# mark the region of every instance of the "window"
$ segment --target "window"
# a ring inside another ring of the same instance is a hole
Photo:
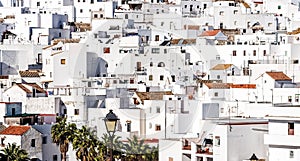
[[[165,67],[165,66],[164,62],[159,62],[158,65],[158,67]]]
[[[171,75],[172,81],[173,82],[175,82],[175,75]]]
[[[94,4],[94,0],[90,0],[92,1],[89,3]]]
[[[53,155],[53,161],[57,161],[58,160],[57,155]]]
[[[40,2],[37,2],[37,6],[40,6]]]
[[[94,18],[98,18],[98,14],[94,14]]]
[[[219,14],[219,15],[223,16],[224,15],[224,11],[220,11]]]
[[[104,47],[103,50],[104,54],[109,54],[110,52],[110,48],[108,47]]]
[[[153,62],[150,62],[150,67],[153,67]]]
[[[281,5],[278,5],[278,10],[282,9],[281,8]]]
[[[63,114],[67,114],[67,109],[63,109]]]
[[[215,136],[215,146],[220,146],[220,136]]]
[[[160,48],[152,48],[152,53],[155,54],[159,54]]]
[[[237,14],[238,10],[234,10],[234,12],[232,13]]]
[[[149,129],[153,128],[152,127],[152,123],[149,123]]]
[[[155,125],[155,131],[161,131],[161,126],[159,125]]]
[[[187,5],[184,5],[184,8],[187,8]]]
[[[35,139],[31,139],[31,147],[35,147]]]
[[[220,75],[217,75],[217,79],[220,79]]]
[[[266,50],[263,50],[263,55],[266,56]]]
[[[256,56],[256,50],[253,50],[253,56]]]
[[[160,107],[156,107],[156,113],[160,113]]]
[[[16,112],[15,108],[12,108],[12,116],[16,115],[15,114],[15,110]]]
[[[232,55],[235,56],[236,56],[236,50],[233,50]]]
[[[246,56],[246,50],[243,51],[243,56]]]
[[[162,75],[160,75],[160,80],[164,80],[164,76]]]
[[[295,102],[299,102],[299,95],[295,95]]]
[[[149,75],[149,81],[152,81],[153,79],[153,75]]]
[[[214,95],[216,97],[218,97],[218,92],[215,92]]]
[[[79,109],[74,109],[74,115],[79,115]]]
[[[155,41],[159,41],[159,35],[155,35]]]
[[[292,102],[292,96],[288,96],[288,102]]]
[[[294,151],[290,151],[289,156],[290,158],[294,158]]]
[[[131,122],[132,121],[128,120],[126,121],[127,131],[127,132],[131,132]]]
[[[288,123],[288,135],[294,135],[294,123],[292,122],[293,123]]]
[[[80,13],[83,13],[83,9],[80,9]]]
[[[50,78],[52,78],[52,72],[49,73]]]
[[[66,59],[61,59],[61,63],[62,65],[66,64]]]
[[[167,49],[164,49],[164,53],[166,54],[167,53]]]
[[[47,144],[47,136],[43,136],[42,139],[42,144]]]

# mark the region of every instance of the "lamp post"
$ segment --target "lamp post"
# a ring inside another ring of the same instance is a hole
[[[108,112],[106,116],[104,119],[105,124],[107,132],[108,132],[110,139],[110,161],[113,161],[113,156],[112,152],[114,151],[112,151],[113,145],[113,138],[116,128],[117,121],[120,119],[117,117],[115,113],[113,113],[113,110],[109,110],[109,114]]]

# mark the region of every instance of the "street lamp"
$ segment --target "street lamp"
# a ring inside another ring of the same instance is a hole
[[[109,110],[109,112],[104,119],[105,124],[107,132],[108,132],[110,139],[110,161],[113,161],[113,156],[112,152],[113,144],[113,138],[116,128],[117,121],[120,119],[115,115],[117,114],[113,113],[113,110]]]

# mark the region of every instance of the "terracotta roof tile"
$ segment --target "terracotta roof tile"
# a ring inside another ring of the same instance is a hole
[[[10,126],[8,127],[2,131],[0,133],[2,135],[22,135],[30,129],[30,126]]]
[[[266,72],[269,76],[275,80],[290,80],[288,81],[293,80],[287,76],[287,75],[282,72]]]
[[[207,30],[209,31],[205,31],[199,36],[214,36],[220,32],[220,30]]]
[[[27,93],[32,93],[31,90],[30,90],[27,88],[22,84],[19,83],[15,85],[17,85],[17,86]]]
[[[210,69],[213,70],[225,70],[232,66],[234,64],[219,64],[217,65]]]
[[[47,93],[47,91],[46,91],[37,84],[33,83],[28,83],[25,85],[27,85],[31,86],[37,90],[37,92],[42,93]]]
[[[19,71],[20,76],[23,77],[40,77],[38,72],[34,71]]]
[[[256,89],[256,84],[233,84],[232,83],[231,88],[241,88],[252,89]]]
[[[230,86],[233,84],[231,83],[203,83],[210,89],[230,89]]]
[[[161,100],[163,99],[163,95],[172,95],[174,94],[170,91],[163,92],[165,91],[161,92],[136,92],[137,96],[141,99],[142,103],[144,103],[144,100]]]
[[[2,75],[1,77],[0,75],[0,79],[8,79],[10,77],[8,76]]]

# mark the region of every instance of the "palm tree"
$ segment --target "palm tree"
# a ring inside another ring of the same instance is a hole
[[[103,143],[106,148],[106,153],[109,149],[111,144],[110,143],[112,139],[112,144],[113,154],[114,158],[120,158],[122,155],[124,147],[124,145],[121,140],[120,142],[121,137],[119,136],[113,135],[111,140],[109,135],[105,133],[101,138],[102,138]]]
[[[95,131],[93,131],[89,128],[85,126],[82,126],[82,128],[75,131],[75,135],[73,137],[72,146],[73,144],[73,149],[76,150],[76,158],[82,161],[91,161],[98,156],[97,145],[99,142],[95,134]],[[99,151],[100,153],[102,152],[100,151]]]
[[[20,146],[17,146],[16,143],[11,144],[9,143],[8,142],[8,146],[5,148],[1,150],[4,154],[4,157],[5,155],[7,161],[25,161],[29,160],[28,156],[28,152],[27,154],[26,150],[20,148]]]
[[[138,137],[134,135],[133,138],[134,139],[127,138],[128,140],[128,144],[125,144],[126,151],[127,155],[127,159],[132,160],[139,160],[137,161],[145,160],[146,154],[151,148],[146,144],[144,144],[144,139],[140,140],[138,140]]]
[[[62,161],[66,161],[66,154],[68,150],[69,146],[69,143],[72,142],[73,135],[76,130],[77,129],[75,124],[74,123],[68,124],[67,125],[66,118],[62,117],[57,117],[57,123],[51,127],[51,134],[53,142],[60,146],[60,150],[62,154]]]
[[[152,148],[148,150],[146,156],[146,160],[157,161],[158,161],[158,156],[159,158],[158,153],[158,146],[155,147],[154,145]]]

